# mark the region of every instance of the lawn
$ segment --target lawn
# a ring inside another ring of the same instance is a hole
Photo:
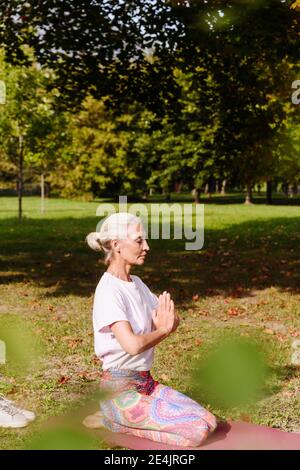
[[[300,207],[295,204],[267,206],[260,199],[259,204],[246,206],[235,196],[233,204],[224,204],[220,198],[212,199],[205,204],[205,244],[201,251],[185,251],[183,240],[149,240],[151,250],[146,264],[136,271],[155,293],[170,290],[181,317],[181,323],[178,331],[158,346],[153,373],[155,378],[185,393],[191,393],[190,383],[191,359],[203,357],[219,335],[230,330],[242,337],[253,337],[260,340],[267,352],[268,364],[272,371],[268,393],[254,405],[229,409],[218,409],[209,402],[203,403],[213,411],[224,418],[243,419],[292,431],[300,428],[300,370],[291,365],[291,343],[300,336]],[[1,242],[0,265],[0,326],[12,326],[19,332],[28,327],[27,338],[24,342],[24,352],[34,346],[35,356],[30,368],[9,362],[1,367],[0,391],[29,409],[37,411],[38,419],[27,428],[18,430],[0,429],[0,449],[21,449],[27,446],[30,438],[40,435],[45,426],[70,423],[80,432],[80,420],[90,410],[96,411],[97,405],[94,396],[101,373],[93,351],[93,338],[91,318],[93,295],[97,283],[105,268],[96,253],[87,248],[84,240],[87,233],[95,230],[97,221],[96,210],[100,202],[86,202],[56,199],[46,199],[44,215],[39,212],[40,202],[38,197],[24,198],[24,222],[19,224],[16,216],[17,198],[3,196],[0,200],[0,232]],[[89,433],[93,448],[103,447],[95,430]]]

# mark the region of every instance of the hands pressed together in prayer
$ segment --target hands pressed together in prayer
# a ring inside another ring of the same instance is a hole
[[[180,322],[179,317],[175,309],[174,302],[171,298],[171,294],[165,291],[159,297],[159,301],[158,306],[152,313],[152,318],[155,329],[163,328],[168,335],[173,332],[175,332]]]

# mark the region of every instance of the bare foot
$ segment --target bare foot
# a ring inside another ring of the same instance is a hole
[[[88,416],[83,420],[82,424],[86,427],[92,429],[96,429],[105,427],[104,426],[103,421],[103,417],[100,411],[97,411],[97,412],[93,414]]]

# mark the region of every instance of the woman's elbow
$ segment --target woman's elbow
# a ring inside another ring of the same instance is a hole
[[[126,344],[125,348],[123,345],[123,348],[129,355],[134,356],[140,354],[141,350],[140,343],[139,345],[138,341],[131,341],[130,343]]]
[[[130,355],[133,356],[138,355],[140,352],[138,348],[134,346],[133,346],[126,348],[125,351],[126,352]]]

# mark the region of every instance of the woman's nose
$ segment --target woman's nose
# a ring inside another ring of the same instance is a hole
[[[143,249],[147,251],[149,251],[150,248],[146,240],[144,240]]]

